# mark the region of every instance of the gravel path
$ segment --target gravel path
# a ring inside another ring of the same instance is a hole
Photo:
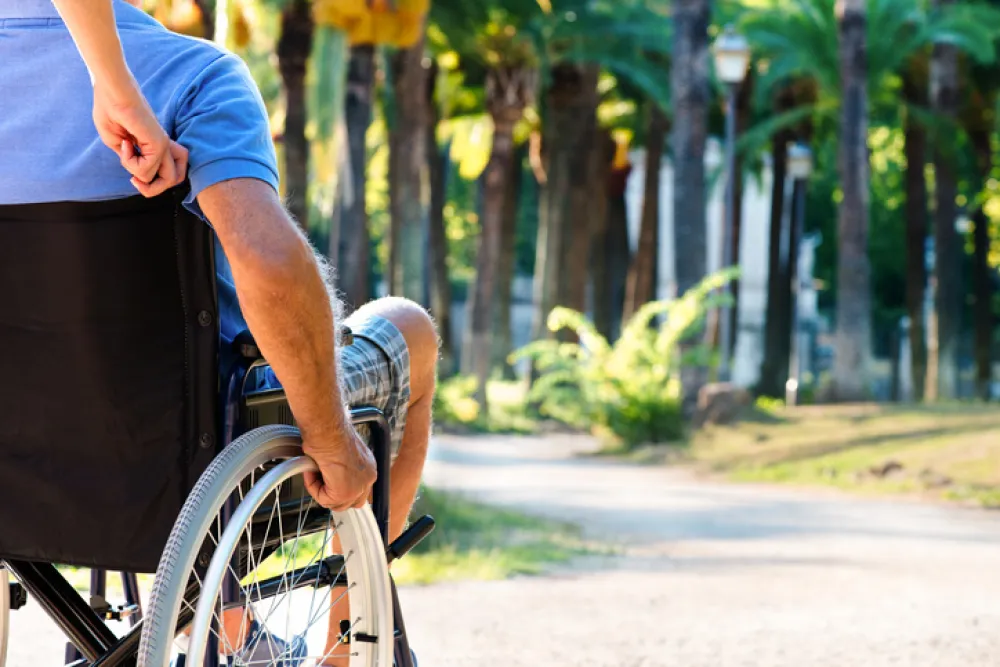
[[[919,504],[859,500],[830,493],[705,483],[670,470],[573,457],[588,441],[562,436],[539,438],[463,438],[438,437],[425,475],[430,485],[459,491],[498,504],[581,523],[589,537],[616,545],[619,556],[583,558],[546,576],[401,589],[408,628],[423,667],[658,665],[677,667],[997,667],[1000,658],[1000,514]],[[13,614],[12,667],[31,667],[62,664],[59,634],[34,604]]]
[[[406,588],[402,592],[409,632],[423,664],[443,667],[471,665],[665,665],[685,667],[874,667],[893,665],[937,667],[994,667],[1000,663],[1000,514],[919,504],[859,500],[830,493],[704,483],[670,470],[571,457],[582,441],[568,437],[467,439],[440,437],[426,472],[429,484],[457,490],[491,502],[581,523],[589,536],[618,544],[620,557],[584,559],[544,577]]]

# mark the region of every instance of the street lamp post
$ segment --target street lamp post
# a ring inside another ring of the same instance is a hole
[[[791,285],[791,317],[789,375],[786,385],[786,405],[792,406],[796,405],[800,381],[799,318],[799,306],[801,283],[799,276],[798,259],[803,238],[803,230],[805,214],[806,183],[812,172],[813,166],[812,153],[808,147],[800,142],[788,147],[787,167],[794,184],[795,199],[793,243],[789,243],[789,278]]]
[[[750,59],[750,49],[747,40],[730,25],[726,27],[713,46],[713,53],[716,75],[727,87],[726,110],[726,135],[725,140],[726,164],[725,217],[723,233],[722,267],[729,267],[733,260],[732,239],[735,223],[735,183],[738,176],[735,172],[736,96],[745,77]],[[732,316],[731,309],[728,305],[721,309],[719,337],[721,355],[719,370],[719,381],[730,380],[730,345]],[[727,298],[731,293],[731,286],[728,282],[723,289]]]

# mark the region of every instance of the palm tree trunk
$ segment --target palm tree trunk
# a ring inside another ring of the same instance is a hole
[[[598,136],[599,149],[595,156],[596,165],[592,174],[593,180],[591,187],[595,221],[592,263],[593,319],[596,328],[604,336],[610,340],[612,327],[612,290],[611,281],[612,251],[609,236],[612,191],[611,186],[612,162],[615,150],[615,144],[610,133],[605,129],[601,129]]]
[[[937,354],[937,391],[935,397],[928,386],[927,398],[951,399],[957,397],[958,379],[958,351],[962,305],[960,265],[961,255],[960,240],[955,228],[957,187],[956,162],[954,151],[956,137],[950,127],[942,128],[933,155],[935,182],[934,192],[935,284],[936,337],[937,346],[929,351]],[[930,107],[946,122],[955,120],[958,109],[958,65],[956,47],[937,43],[933,48],[930,67]],[[936,0],[936,6],[950,5],[950,0]]]
[[[516,235],[521,189],[523,163],[527,152],[525,144],[516,150],[510,165],[510,172],[507,177],[504,209],[499,252],[495,323],[497,335],[495,340],[493,365],[503,369],[504,378],[510,380],[515,378],[513,368],[506,360],[513,348],[511,324],[512,290],[515,277],[515,263]]]
[[[286,101],[286,115],[283,139],[285,162],[285,192],[288,210],[304,229],[308,224],[308,167],[309,147],[305,136],[306,118],[306,97],[305,82],[308,60],[312,45],[313,25],[310,3],[306,0],[291,0],[282,12],[281,23],[281,34],[276,48]]]
[[[570,207],[569,214],[565,221],[567,225],[565,298],[563,304],[580,312],[586,312],[587,289],[590,284],[592,275],[590,266],[593,235],[597,222],[593,204],[595,175],[601,149],[597,124],[597,108],[599,100],[597,91],[598,69],[595,65],[583,69],[580,84],[579,99],[576,104],[576,124],[572,130],[577,139],[573,146],[575,167],[570,173]]]
[[[668,123],[666,116],[656,104],[650,104],[647,138],[644,192],[639,234],[635,253],[629,268],[626,286],[626,294],[622,320],[625,324],[640,307],[654,298],[657,283],[658,269],[657,265],[659,240],[660,212],[660,181],[662,157]]]
[[[741,266],[741,250],[744,184],[743,171],[743,158],[738,152],[735,159],[734,204],[731,255],[734,266]],[[736,100],[736,136],[742,136],[749,126],[751,120],[752,104],[755,75],[752,66],[738,92]],[[731,354],[734,354],[739,328],[740,279],[735,279],[729,287],[733,299],[729,345]]]
[[[757,390],[759,394],[776,398],[784,396],[784,384],[788,374],[788,329],[784,328],[784,323],[790,321],[790,300],[789,277],[787,266],[782,257],[782,244],[784,229],[787,171],[787,145],[792,135],[787,131],[779,131],[772,140],[772,178],[768,262],[768,283],[764,330],[764,351]],[[779,100],[779,110],[784,108]]]
[[[671,76],[671,87],[673,104],[672,137],[674,187],[673,194],[673,210],[677,293],[682,294],[705,277],[707,271],[705,155],[709,98],[709,52],[708,27],[710,19],[710,0],[673,0],[674,31]]]
[[[385,241],[387,248],[386,264],[383,268],[382,277],[385,283],[386,292],[391,295],[399,294],[401,290],[399,281],[401,274],[399,267],[400,226],[402,216],[399,210],[400,203],[399,186],[399,157],[395,145],[392,130],[390,130],[389,142],[390,148],[388,159],[388,188],[390,219]]]
[[[394,228],[391,250],[394,259],[392,287],[403,296],[419,303],[425,302],[425,262],[427,257],[422,194],[425,169],[427,99],[426,86],[428,71],[424,66],[424,41],[422,39],[412,47],[398,51],[392,58],[395,119],[390,134],[390,150],[392,154],[391,177],[394,182],[390,190],[390,205]]]
[[[566,268],[568,237],[574,233],[571,201],[573,189],[573,174],[584,161],[587,154],[589,135],[581,134],[579,127],[588,128],[587,119],[593,114],[593,104],[588,92],[588,83],[597,85],[587,73],[592,69],[575,64],[561,63],[553,67],[543,118],[543,161],[545,178],[539,197],[539,224],[533,295],[536,308],[532,329],[532,339],[551,338],[546,324],[549,312],[557,305],[566,304],[568,275]]]
[[[989,227],[989,219],[981,205],[973,215],[974,230],[973,235],[974,246],[972,278],[973,282],[975,334],[974,344],[976,368],[975,392],[977,397],[988,402],[991,398],[992,372],[992,356],[994,321],[992,306],[993,296],[993,281],[989,258],[991,241]],[[984,188],[992,170],[991,132],[985,128],[970,132],[970,143],[975,149],[977,165]]]
[[[356,308],[367,302],[371,296],[369,281],[370,245],[366,204],[366,134],[372,118],[372,99],[375,69],[374,48],[369,45],[351,47],[347,76],[347,86],[345,98],[345,116],[351,177],[352,195],[350,204],[341,206],[340,245],[336,262],[340,289],[343,293],[349,308]]]
[[[924,323],[924,302],[926,286],[926,254],[925,245],[927,234],[927,190],[925,174],[926,154],[926,130],[907,110],[904,122],[904,146],[907,168],[905,176],[906,198],[906,246],[907,250],[906,291],[907,314],[910,320],[911,373],[915,401],[923,401],[927,362],[927,352]],[[904,99],[911,105],[924,105],[925,101],[919,85],[909,76],[905,76],[903,84]]]
[[[975,323],[976,396],[982,400],[987,401],[991,398],[992,370],[992,352],[994,321],[992,306],[993,289],[992,276],[988,258],[990,245],[989,228],[989,220],[982,207],[976,210],[973,218],[974,228],[974,259],[973,276],[975,303],[974,317]]]
[[[673,156],[673,192],[672,211],[675,263],[675,293],[679,295],[693,287],[707,275],[706,181],[704,159],[707,136],[708,107],[710,98],[708,29],[711,12],[711,0],[673,0],[674,28],[671,69],[671,94],[673,106],[671,145]],[[686,416],[693,415],[696,399],[708,377],[706,368],[686,364],[681,370],[681,383],[683,388],[682,409]]]
[[[871,334],[871,295],[870,266],[867,252],[869,217],[868,206],[869,197],[867,131],[868,126],[866,85],[867,69],[865,0],[843,0],[838,4],[839,52],[842,98],[839,151],[839,174],[844,196],[838,210],[838,262],[835,355],[833,372],[834,394],[839,401],[860,400],[867,397]]]
[[[630,260],[627,214],[625,191],[631,165],[622,170],[612,172],[608,208],[608,228],[606,237],[608,264],[608,288],[610,299],[608,322],[605,329],[598,329],[610,341],[616,340],[620,334],[627,288],[627,277]],[[599,326],[603,319],[596,319]]]
[[[486,387],[491,367],[493,344],[493,324],[494,298],[497,292],[497,282],[507,186],[514,154],[513,135],[514,125],[520,117],[520,109],[514,114],[493,113],[494,126],[493,145],[489,161],[483,175],[483,196],[480,237],[476,265],[476,276],[468,305],[470,326],[470,336],[463,346],[463,356],[471,363],[463,363],[463,368],[470,368],[477,379],[476,399],[480,406],[480,415],[488,414]]]
[[[456,371],[451,330],[451,314],[452,294],[450,278],[447,262],[448,248],[444,217],[444,209],[446,202],[447,174],[449,161],[447,151],[438,146],[436,132],[440,114],[431,92],[429,103],[429,120],[426,130],[426,144],[430,193],[429,224],[429,261],[431,265],[431,313],[437,322],[441,344],[440,374],[446,377]],[[431,82],[437,78],[432,73]]]

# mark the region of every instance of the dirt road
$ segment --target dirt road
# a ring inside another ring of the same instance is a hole
[[[403,590],[409,632],[424,666],[607,665],[694,667],[875,667],[886,665],[941,667],[994,667],[1000,663],[1000,514],[919,504],[858,500],[828,493],[705,483],[668,470],[571,457],[581,440],[564,437],[537,439],[440,437],[427,471],[427,482],[496,503],[581,523],[590,537],[618,544],[620,557],[587,559],[546,576],[499,582],[472,582]]]

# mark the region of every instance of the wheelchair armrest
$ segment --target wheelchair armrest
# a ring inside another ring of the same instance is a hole
[[[264,358],[252,335],[249,331],[245,330],[236,336],[233,342],[233,346],[242,358],[254,361]]]
[[[233,342],[233,346],[240,356],[248,360],[253,361],[264,360],[262,353],[257,345],[253,336],[247,329],[236,336]],[[354,340],[353,332],[349,326],[342,325],[339,331],[339,341],[340,345],[345,347],[353,344]]]

